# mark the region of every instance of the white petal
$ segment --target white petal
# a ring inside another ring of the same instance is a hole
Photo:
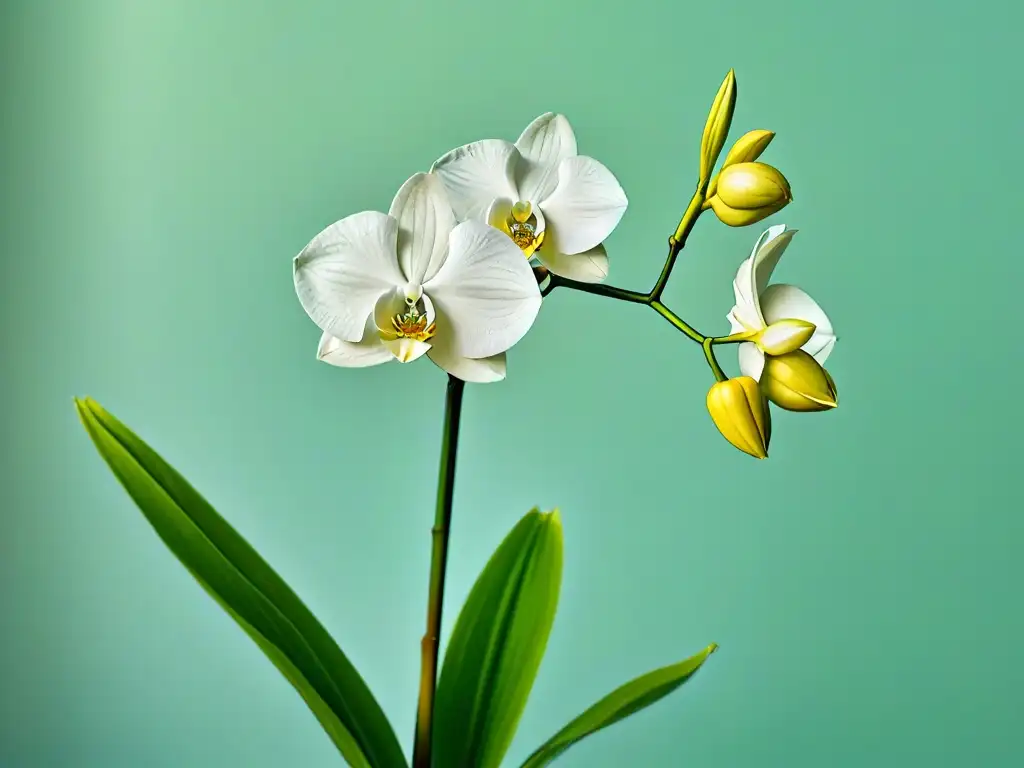
[[[493,383],[504,380],[506,376],[506,353],[500,353],[494,356],[478,359],[459,357],[444,358],[439,355],[436,345],[428,354],[437,365],[448,373],[466,382],[473,383]]]
[[[404,183],[393,200],[389,213],[398,223],[397,250],[400,267],[407,280],[414,285],[420,285],[435,274],[446,256],[449,236],[456,223],[443,183],[437,175],[417,173]]]
[[[836,339],[830,320],[818,304],[805,292],[798,287],[786,284],[774,284],[767,287],[761,295],[761,308],[766,322],[770,324],[779,320],[790,318],[799,319],[812,323],[816,326],[816,331],[804,345],[802,349],[813,356],[822,365],[834,346]]]
[[[408,338],[399,338],[395,339],[385,339],[381,342],[388,352],[391,355],[400,362],[405,363],[411,362],[419,358],[428,353],[431,348],[431,344],[424,342]]]
[[[735,315],[735,319],[749,329],[762,329],[766,324],[760,305],[760,295],[767,285],[774,270],[797,230],[789,229],[784,224],[774,226],[763,232],[756,242],[749,257],[740,264],[733,282],[734,294],[736,303],[731,314]],[[739,330],[734,327],[734,333]]]
[[[742,375],[751,377],[758,382],[763,371],[765,360],[764,354],[754,343],[748,342],[744,342],[738,345],[738,359],[739,365]]]
[[[574,254],[586,251],[605,241],[620,221],[627,207],[627,199],[615,176],[597,160],[583,156],[562,159],[558,169],[558,182],[553,194],[539,204],[547,220],[546,242],[554,237],[553,247],[561,253]]]
[[[448,258],[434,279],[424,285],[425,292],[433,300],[438,316],[437,335],[451,333],[453,354],[475,358],[490,357],[511,348],[529,330],[537,316],[541,303],[540,292],[530,264],[510,238],[499,230],[480,222],[471,221],[458,225],[451,235]]]
[[[813,338],[804,346],[804,350],[811,354],[820,365],[824,365],[825,362],[829,357],[837,341],[837,337],[833,336],[829,339],[825,340],[823,344],[815,351],[811,344],[816,340]]]
[[[754,268],[753,275],[755,292],[760,295],[768,285],[771,277],[782,256],[798,230],[794,229],[787,229],[785,224],[781,224],[769,228],[762,236],[763,240],[758,243],[753,254]]]
[[[355,342],[362,339],[366,322],[379,296],[385,291],[403,283],[404,279],[399,269],[396,251],[397,221],[380,212],[361,212],[336,222],[316,236],[295,258],[293,264],[293,278],[298,297],[307,314],[324,331],[342,340]]]
[[[504,379],[506,374],[506,353],[503,352],[493,356],[479,359],[466,358],[455,354],[451,342],[453,338],[451,334],[440,333],[431,340],[435,343],[427,354],[436,365],[450,374],[464,381],[474,383],[491,383]],[[439,326],[446,326],[443,315]]]
[[[747,331],[761,328],[760,320],[755,308],[750,305],[735,305],[730,311],[727,316],[730,326],[730,334],[735,334]]]
[[[513,179],[514,164],[518,161],[518,151],[512,143],[503,140],[489,139],[462,146],[447,153],[432,164],[431,172],[440,177],[446,188],[450,202],[458,220],[482,219],[492,200],[499,197],[519,199]]]
[[[563,115],[546,113],[533,121],[523,132],[515,144],[521,156],[514,170],[518,191],[521,200],[535,203],[545,199],[554,191],[558,178],[558,167],[562,159],[577,156],[577,142],[571,125]]]
[[[600,244],[588,250],[578,254],[570,255],[563,254],[545,244],[540,250],[535,253],[539,261],[553,273],[557,275],[582,282],[593,283],[601,282],[607,278],[609,266],[609,261],[604,245]]]
[[[393,356],[383,345],[378,334],[374,332],[366,334],[362,342],[349,342],[338,339],[327,333],[322,335],[317,352],[317,358],[322,361],[335,366],[351,368],[357,368],[373,366],[392,360]]]

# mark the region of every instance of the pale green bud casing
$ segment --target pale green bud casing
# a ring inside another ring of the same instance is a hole
[[[834,382],[826,370],[809,354],[800,349],[783,355],[766,357],[759,384],[766,397],[779,407],[793,412],[816,412],[838,407],[837,391]]]
[[[774,132],[760,129],[747,132],[734,143],[722,164],[722,169],[735,164],[756,161],[766,149],[775,136]],[[706,195],[709,199],[716,194],[719,176],[717,174],[710,182]]]
[[[736,100],[736,83],[734,71],[730,69],[719,90],[712,105],[702,136],[700,170],[700,183],[703,184],[709,177],[727,138],[734,112]]]
[[[757,382],[752,377],[743,376],[715,383],[710,389],[707,396],[707,408],[718,430],[734,447],[747,454],[760,459],[766,458],[771,434],[771,421],[769,408]]]
[[[783,319],[771,324],[760,332],[755,340],[759,348],[767,355],[778,356],[787,354],[803,347],[811,338],[817,329],[813,323],[799,319]]]

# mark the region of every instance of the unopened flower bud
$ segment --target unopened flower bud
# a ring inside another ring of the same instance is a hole
[[[734,71],[730,69],[717,94],[709,113],[702,137],[700,167],[700,178],[702,182],[708,179],[723,147],[731,125],[736,101],[736,84]]]
[[[757,222],[776,212],[780,208],[770,209],[754,209],[750,210],[736,209],[726,205],[717,195],[708,199],[706,207],[710,207],[721,222],[731,227],[743,227]]]
[[[759,334],[755,341],[760,349],[768,355],[776,356],[783,355],[799,349],[810,340],[816,330],[816,326],[808,321],[797,319],[783,319],[772,323]]]
[[[718,430],[730,443],[743,452],[760,459],[766,458],[771,434],[771,422],[768,404],[756,381],[750,377],[743,376],[715,383],[710,389],[707,398],[707,408]]]
[[[759,129],[747,132],[737,140],[727,154],[722,166],[724,167],[740,163],[756,161],[775,137],[775,132]]]
[[[761,389],[771,402],[786,410],[800,412],[815,412],[835,408],[838,403],[836,387],[830,375],[810,354],[799,349],[782,355],[766,357],[760,380]]]
[[[743,210],[759,209],[785,205],[792,200],[790,185],[783,175],[775,167],[759,162],[744,162],[731,165],[723,169],[719,176],[717,195],[723,203],[732,208]]]
[[[734,164],[756,161],[766,149],[775,136],[774,132],[763,130],[754,130],[746,133],[736,141],[726,156],[722,165],[723,169]],[[714,196],[718,186],[718,175],[710,181],[706,197]]]

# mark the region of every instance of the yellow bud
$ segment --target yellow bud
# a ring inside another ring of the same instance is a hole
[[[758,162],[743,162],[731,165],[723,169],[719,176],[717,196],[729,207],[743,210],[760,209],[790,202],[792,195],[789,183],[779,171],[770,165]]]
[[[723,162],[723,167],[739,163],[756,161],[775,137],[775,133],[771,131],[758,129],[746,133],[736,141]]]
[[[707,200],[707,204],[714,212],[721,222],[732,227],[743,227],[760,221],[775,213],[786,205],[785,201],[778,205],[765,208],[746,210],[733,208],[727,205],[716,195]]]
[[[771,434],[771,421],[768,405],[756,381],[750,377],[742,376],[713,384],[707,396],[707,408],[718,430],[730,443],[743,452],[760,459],[766,458]]]
[[[711,207],[719,219],[728,226],[739,227],[755,223],[782,209],[793,199],[789,183],[781,173],[773,167],[759,162],[742,162],[725,167],[718,176],[717,193],[706,201],[706,207]]]
[[[786,354],[799,349],[810,340],[816,329],[815,324],[799,319],[783,319],[771,324],[759,333],[755,341],[762,351],[769,355],[777,356]]]
[[[730,69],[716,96],[708,116],[702,137],[700,169],[701,184],[708,179],[727,138],[734,112],[736,100],[736,83],[734,71]]]
[[[763,371],[760,378],[760,385],[765,395],[777,406],[786,410],[800,412],[813,412],[826,410],[836,407],[838,403],[836,387],[830,375],[811,355],[800,349],[783,355],[766,357]]]
[[[768,146],[775,136],[774,132],[763,130],[754,130],[748,132],[738,139],[731,148],[722,164],[723,168],[736,164],[746,162],[752,162],[758,159]],[[710,181],[706,196],[710,197],[716,194],[718,183],[718,175]]]

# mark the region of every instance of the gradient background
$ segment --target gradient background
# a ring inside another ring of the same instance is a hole
[[[630,195],[630,210],[609,242],[614,285],[648,289],[694,182],[701,129],[716,88],[731,65],[740,85],[734,132],[767,127],[779,133],[765,158],[791,179],[797,200],[772,220],[802,229],[776,274],[809,290],[830,313],[841,339],[830,362],[843,405],[826,415],[777,414],[771,460],[756,463],[719,438],[703,406],[711,379],[697,348],[646,309],[559,291],[512,356],[508,381],[468,390],[458,478],[448,606],[456,608],[502,535],[533,505],[562,508],[567,541],[562,607],[509,766],[613,686],[718,641],[723,649],[690,686],[653,708],[570,750],[558,765],[604,767],[1019,766],[1022,673],[1020,431],[1020,103],[1015,91],[1021,11],[1004,2],[711,3],[467,2],[5,1],[1,21],[4,461],[0,470],[3,625],[0,653],[0,767],[339,766],[336,752],[291,687],[171,557],[99,460],[74,415],[72,395],[92,394],[174,463],[298,590],[368,679],[406,746],[411,742],[444,375],[428,363],[345,372],[314,361],[318,333],[291,288],[290,259],[323,226],[358,209],[386,209],[402,181],[451,147],[483,137],[514,138],[534,116],[551,109],[570,116],[582,151],[607,163]],[[699,222],[667,293],[667,303],[707,332],[726,332],[733,272],[763,227],[729,230],[709,216]]]

